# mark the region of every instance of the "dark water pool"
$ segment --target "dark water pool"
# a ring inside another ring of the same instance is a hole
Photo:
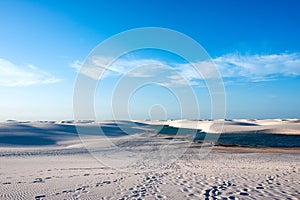
[[[239,134],[221,134],[217,140],[216,141],[217,136],[217,135],[213,134],[201,133],[197,133],[196,138],[195,136],[194,140],[203,141],[204,139],[207,141],[215,141],[219,144],[228,145],[245,146],[262,147],[300,147],[300,136],[294,135],[272,134],[253,133]]]
[[[211,134],[202,132],[198,132],[192,129],[180,129],[172,127],[166,126],[156,126],[158,127],[153,126],[157,131],[158,134],[165,134],[169,135],[182,134],[191,135],[191,138],[194,138],[194,141],[207,141],[216,142],[217,144],[226,145],[244,146],[261,147],[300,147],[300,136],[296,135],[271,134],[257,133],[223,134],[218,135],[216,134]]]

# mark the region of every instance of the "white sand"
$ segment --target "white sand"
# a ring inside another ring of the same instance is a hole
[[[86,150],[76,135],[72,134],[72,125],[49,123],[1,123],[0,128],[0,135],[8,135],[22,136],[31,134],[33,139],[50,138],[54,144],[46,140],[40,140],[50,144],[33,146],[27,145],[12,146],[7,143],[1,144],[0,153],[0,199],[140,199],[260,199],[300,199],[300,148],[282,149],[266,148],[262,149],[252,148],[238,148],[216,147],[204,158],[199,157],[200,148],[194,144],[179,158],[173,163],[158,159],[158,152],[162,151],[161,146],[166,147],[165,152],[169,151],[169,155],[175,155],[190,142],[178,139],[170,144],[170,139],[165,139],[154,135],[147,131],[137,135],[120,137],[110,137],[110,141],[118,147],[129,150],[129,154],[123,154],[115,149],[102,137],[88,136],[84,137],[85,144],[92,148],[101,146],[100,151],[96,152],[91,156]],[[280,121],[270,123],[262,120],[251,121],[259,125],[254,127],[269,126],[276,130],[280,129],[297,130],[297,121]],[[236,130],[232,127],[237,126],[246,132],[253,129],[237,123],[245,121],[234,120],[226,123],[225,128]],[[187,121],[180,124],[190,125],[196,122]],[[93,156],[101,159],[105,164],[100,163]],[[98,123],[88,123],[84,126],[92,126]],[[108,122],[103,122],[100,124],[110,126]],[[107,159],[112,157],[117,159]],[[166,161],[175,161],[170,159]]]
[[[205,120],[201,121],[180,120],[166,121],[140,121],[148,124],[159,125],[168,125],[173,127],[182,128],[197,129],[201,130],[205,132],[214,133],[253,133],[257,132],[261,133],[284,134],[300,135],[300,119],[284,119],[286,120],[278,119],[255,120],[241,119],[235,119],[237,120],[225,121],[220,120],[212,121]]]

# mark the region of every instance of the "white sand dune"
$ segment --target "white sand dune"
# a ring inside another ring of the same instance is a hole
[[[211,133],[253,133],[257,132],[277,134],[287,134],[300,135],[300,120],[296,119],[284,119],[286,120],[278,119],[257,120],[239,119],[227,121],[218,120],[214,121],[207,120],[199,121],[184,120],[162,121],[139,121],[144,123],[158,125],[168,125],[172,127],[183,128],[196,129]]]
[[[121,129],[116,127],[113,121],[97,122],[76,122],[84,133],[79,138],[73,121],[69,123],[39,122],[31,122],[23,123],[13,122],[0,124],[0,199],[181,199],[299,199],[300,193],[300,148],[266,148],[216,147],[205,157],[202,150],[209,150],[210,146],[204,147],[200,144],[179,138],[172,139],[168,136],[159,136],[151,132],[150,128],[143,125],[147,122],[165,126],[167,122],[170,126],[200,129],[211,125],[212,121],[185,121],[149,122],[139,121],[140,125],[125,121],[121,122]],[[282,134],[281,130],[288,130],[297,131],[299,122],[295,120],[270,120],[271,122],[264,120],[234,120],[225,122],[224,131],[247,132],[257,130],[276,130]],[[95,134],[100,123],[106,136]],[[180,157],[171,158],[178,153],[183,153]],[[124,134],[128,130],[133,134]]]

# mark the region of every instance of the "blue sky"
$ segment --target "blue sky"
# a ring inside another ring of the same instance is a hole
[[[227,100],[227,118],[300,118],[300,95],[299,91],[300,81],[300,18],[299,14],[300,4],[298,0],[282,1],[273,1],[269,0],[261,1],[250,0],[238,1],[191,1],[91,1],[0,1],[0,89],[1,93],[0,108],[0,120],[13,119],[26,120],[73,119],[72,103],[74,84],[79,66],[90,52],[99,43],[115,34],[129,29],[141,27],[162,27],[176,30],[190,36],[203,46],[219,68],[225,84]],[[154,87],[146,89],[147,97],[143,96],[142,90],[133,99],[147,99],[147,106],[159,104],[166,105],[169,112],[168,118],[176,118],[178,113],[176,101],[170,105],[172,95],[165,93],[165,97],[160,99],[154,98],[160,89]],[[108,78],[104,82],[105,86],[103,90],[99,87],[96,95],[97,99],[103,99],[97,108],[97,114],[103,118],[110,118],[108,98],[113,85],[115,81],[114,77]],[[191,76],[187,78],[194,83],[198,81],[198,97],[200,102],[201,118],[210,118],[209,95],[200,81]],[[146,51],[136,60],[142,62],[149,59],[165,62],[170,58],[163,53]],[[135,118],[150,118],[142,105],[138,103],[131,107]],[[132,58],[126,60],[129,66]],[[197,89],[197,83],[192,85]]]

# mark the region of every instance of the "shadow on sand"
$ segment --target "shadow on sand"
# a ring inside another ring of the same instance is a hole
[[[145,125],[140,123],[126,122],[120,123],[109,123],[101,125],[93,124],[95,125],[81,125],[65,124],[43,123],[4,123],[0,125],[0,146],[40,146],[55,145],[59,141],[79,139],[79,135],[85,135],[114,137],[118,137],[139,133],[144,131],[136,127]]]

